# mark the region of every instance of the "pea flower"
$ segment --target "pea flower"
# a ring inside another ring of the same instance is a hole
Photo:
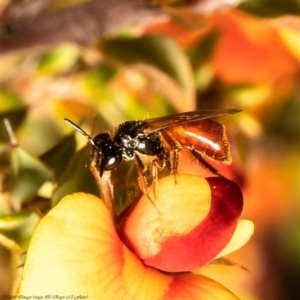
[[[252,221],[240,220],[243,204],[242,190],[234,183],[222,177],[203,178],[192,175],[177,175],[175,185],[173,176],[164,177],[159,182],[154,206],[146,195],[142,195],[133,208],[115,222],[104,203],[93,195],[78,193],[66,196],[40,222],[31,241],[26,260],[19,295],[28,296],[32,295],[41,296],[48,295],[76,299],[155,299],[238,299],[230,291],[212,279],[192,272],[219,257],[237,249],[247,242],[253,232]]]

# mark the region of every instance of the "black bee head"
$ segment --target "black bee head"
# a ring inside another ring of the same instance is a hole
[[[110,133],[100,133],[91,140],[90,141],[92,147],[91,150],[91,156],[98,168],[99,168],[100,176],[102,176],[104,171],[108,171],[116,169],[119,166],[123,159],[121,150],[111,138]]]
[[[123,159],[121,150],[118,146],[112,139],[109,133],[101,133],[93,138],[89,135],[81,128],[77,125],[68,119],[63,119],[76,130],[89,139],[91,146],[91,157],[92,161],[96,166],[99,170],[101,176],[103,175],[104,171],[108,171],[113,170],[119,166]]]

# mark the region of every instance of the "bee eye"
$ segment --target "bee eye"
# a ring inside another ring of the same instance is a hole
[[[112,170],[116,168],[121,162],[122,161],[122,157],[116,156],[112,156],[114,157],[110,157],[106,159],[103,159],[104,163],[104,166],[105,170]]]
[[[123,160],[122,155],[119,154],[121,153],[116,153],[113,155],[108,157],[104,157],[101,159],[100,168],[100,176],[102,176],[104,171],[110,171],[116,169],[122,161]]]

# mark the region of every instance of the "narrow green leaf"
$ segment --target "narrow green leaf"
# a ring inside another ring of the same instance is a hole
[[[39,189],[45,181],[53,180],[53,173],[37,158],[33,156],[24,150],[20,147],[12,148],[12,162],[14,173],[14,178],[12,186],[11,195],[12,201],[17,202],[21,202],[25,200],[30,197],[34,197],[37,193]]]
[[[38,68],[38,72],[44,75],[56,75],[64,73],[71,69],[77,61],[79,56],[79,52],[78,48],[73,45],[66,44],[68,45],[63,45],[56,48],[42,57],[40,64]]]
[[[67,136],[63,139],[56,145],[52,148],[43,154],[40,158],[45,164],[45,165],[53,171],[56,180],[59,179],[65,170],[66,167],[70,161],[74,154],[76,150],[76,142],[74,134],[72,134]]]
[[[4,215],[0,215],[0,232],[3,232],[3,230],[7,230],[8,231],[13,230],[21,226],[32,213],[31,211],[27,210],[23,210],[23,211],[16,213]]]
[[[27,249],[28,244],[37,225],[40,220],[40,216],[35,212],[29,210],[26,210],[8,215],[0,216],[0,235],[3,234],[8,238],[15,241],[18,245],[24,249]]]
[[[57,188],[54,192],[52,200],[54,205],[56,204],[66,195],[77,192],[84,192],[93,194],[99,196],[99,191],[96,184],[95,180],[87,166],[88,166],[90,162],[89,145],[88,145],[77,152],[70,161],[65,171],[58,181]]]

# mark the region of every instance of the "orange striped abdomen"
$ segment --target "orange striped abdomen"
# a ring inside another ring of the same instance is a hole
[[[228,140],[225,131],[225,127],[221,124],[217,122],[210,119],[199,120],[201,121],[190,122],[180,125],[171,127],[165,130],[174,138],[184,147],[194,149],[202,155],[206,156],[216,161],[227,163],[231,163],[231,157],[230,153]]]

